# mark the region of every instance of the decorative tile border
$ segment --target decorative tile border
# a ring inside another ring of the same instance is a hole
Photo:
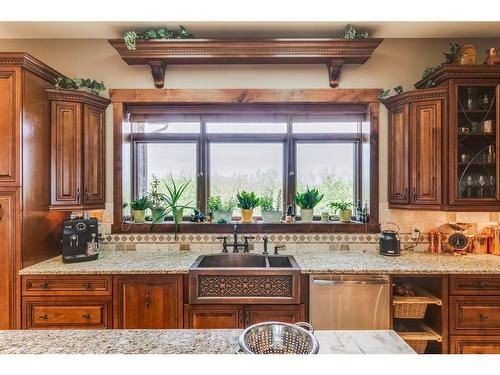
[[[221,241],[216,238],[228,234],[195,234],[187,233],[178,235],[176,241],[174,234],[166,233],[156,233],[148,234],[138,233],[132,234],[106,234],[104,244],[166,244],[181,243],[204,244],[219,244]],[[297,234],[277,233],[266,234],[270,243],[325,244],[339,243],[356,244],[377,244],[379,240],[379,234],[335,233],[330,234],[320,233],[301,233]],[[400,233],[399,236],[402,243],[407,243],[411,242],[411,233]],[[255,237],[250,243],[257,243],[262,241],[264,234],[256,233],[248,235]],[[425,234],[419,243],[428,243],[428,236]]]

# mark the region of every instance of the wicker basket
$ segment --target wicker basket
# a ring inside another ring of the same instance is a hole
[[[405,340],[406,343],[418,354],[424,354],[428,343],[428,340]]]
[[[418,287],[414,286],[414,290],[417,296],[408,297],[398,296],[393,296],[394,314],[394,318],[413,319],[420,319],[424,318],[428,305],[431,304],[441,305],[442,303],[440,299],[436,297],[424,290]]]

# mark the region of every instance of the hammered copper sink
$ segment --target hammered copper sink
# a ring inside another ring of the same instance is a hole
[[[287,303],[293,304],[300,303],[300,269],[294,257],[290,255],[233,254],[219,254],[201,255],[189,268],[189,297],[190,303],[226,303],[231,304],[252,303],[256,304]]]

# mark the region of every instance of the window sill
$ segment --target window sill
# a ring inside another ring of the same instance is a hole
[[[245,224],[241,223],[218,224],[208,223],[199,223],[183,222],[179,227],[178,233],[232,233],[234,224],[238,224],[238,233],[380,233],[380,224],[376,223],[359,223],[355,222],[347,223],[324,223],[320,222],[304,223],[299,222],[291,224],[280,223],[276,224],[256,223]],[[169,222],[157,224],[151,229],[151,223],[136,224],[134,223],[125,223],[124,227],[129,229],[125,231],[120,224],[112,224],[112,233],[174,233],[175,229],[175,225]]]

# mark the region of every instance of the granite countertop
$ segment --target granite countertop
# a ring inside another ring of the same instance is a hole
[[[0,331],[0,354],[235,354],[239,349],[238,338],[242,330],[188,330],[183,330],[25,330]],[[393,331],[315,331],[320,345],[320,354],[412,354],[416,353]]]
[[[399,257],[380,256],[376,251],[349,251],[301,250],[285,253],[294,255],[303,273],[344,273],[375,274],[379,273],[388,274],[500,274],[500,256],[488,255],[476,255],[456,256],[449,254],[435,254],[406,251]],[[159,249],[144,251],[104,251],[100,253],[98,260],[88,262],[68,264],[63,263],[60,256],[48,260],[20,270],[21,275],[92,274],[150,274],[188,273],[188,269],[198,256],[208,252],[194,251],[180,251]]]

